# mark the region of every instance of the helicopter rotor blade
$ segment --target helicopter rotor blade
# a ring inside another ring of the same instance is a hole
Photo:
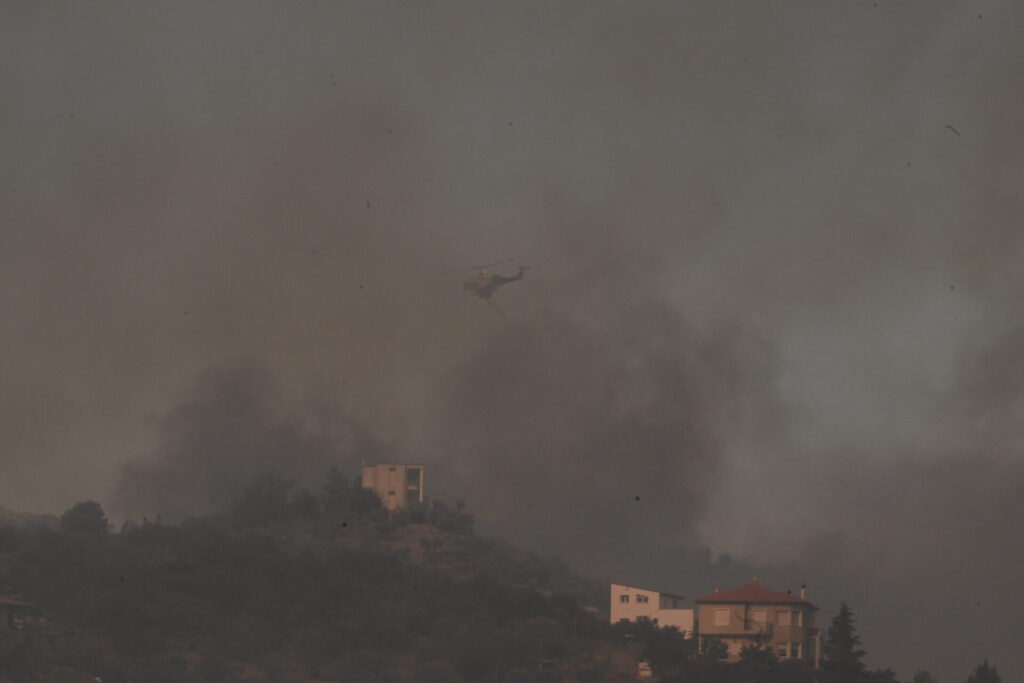
[[[470,267],[466,268],[461,268],[451,269],[440,271],[435,272],[436,275],[448,274],[453,273],[461,272],[465,272],[479,269],[476,267]]]
[[[510,258],[491,263],[473,267],[475,268],[485,268],[494,266],[509,262],[516,260],[515,258]]]
[[[491,263],[472,266],[470,267],[450,269],[437,272],[438,275],[459,272],[463,272],[477,270],[481,270],[490,267],[517,260],[514,258],[510,258]]]

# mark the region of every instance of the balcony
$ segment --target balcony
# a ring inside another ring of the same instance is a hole
[[[774,632],[774,623],[761,623],[749,622],[742,628],[719,627],[712,631],[707,632],[708,635],[713,635],[717,637],[770,637]]]

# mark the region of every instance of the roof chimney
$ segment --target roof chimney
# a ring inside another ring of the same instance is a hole
[[[717,586],[715,586],[714,591],[714,593],[718,593],[719,591],[719,587]]]
[[[756,576],[754,576],[752,580],[752,583],[757,584],[758,582],[758,577]]]
[[[802,599],[806,599],[806,584],[802,584],[801,586],[800,593],[800,598]]]

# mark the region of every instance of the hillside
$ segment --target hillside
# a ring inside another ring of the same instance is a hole
[[[468,514],[438,503],[389,521],[374,500],[336,474],[321,494],[291,493],[287,484],[270,475],[256,481],[226,514],[172,525],[147,521],[110,532],[98,504],[83,503],[64,514],[60,531],[44,528],[6,528],[0,536],[0,584],[5,595],[40,606],[42,618],[0,638],[0,681],[125,681],[286,681],[425,682],[624,679],[636,662],[614,639],[606,622],[584,606],[602,594],[600,585],[579,578],[559,564],[474,535]]]
[[[56,516],[48,514],[38,514],[19,512],[14,512],[0,506],[0,528],[18,528],[43,527],[51,529],[55,529],[59,528],[59,520]]]
[[[576,575],[558,560],[541,558],[500,541],[479,537],[463,507],[434,502],[388,517],[375,495],[333,471],[319,492],[295,491],[290,483],[271,473],[255,478],[224,513],[173,524],[145,520],[112,530],[100,505],[91,501],[76,504],[53,525],[0,526],[0,683],[468,683],[514,683],[527,682],[622,683],[635,680],[640,659],[649,663],[654,679],[672,683],[811,683],[811,671],[801,662],[777,660],[770,649],[746,648],[737,663],[724,663],[725,644],[708,637],[700,644],[648,620],[610,625],[606,617],[607,585]],[[895,681],[892,671],[843,673],[818,673],[820,682]]]

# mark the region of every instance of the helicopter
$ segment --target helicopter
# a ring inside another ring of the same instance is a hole
[[[463,284],[463,289],[472,295],[484,299],[489,299],[500,286],[522,279],[527,266],[519,266],[517,275],[511,276],[503,276],[488,272],[485,268],[467,278]]]
[[[465,279],[463,283],[463,290],[471,295],[484,300],[504,318],[505,314],[490,300],[497,289],[509,283],[521,280],[529,266],[518,266],[517,274],[509,276],[503,276],[486,270],[490,267],[504,263],[511,259],[503,261],[444,272],[456,272],[470,270],[478,271]]]

